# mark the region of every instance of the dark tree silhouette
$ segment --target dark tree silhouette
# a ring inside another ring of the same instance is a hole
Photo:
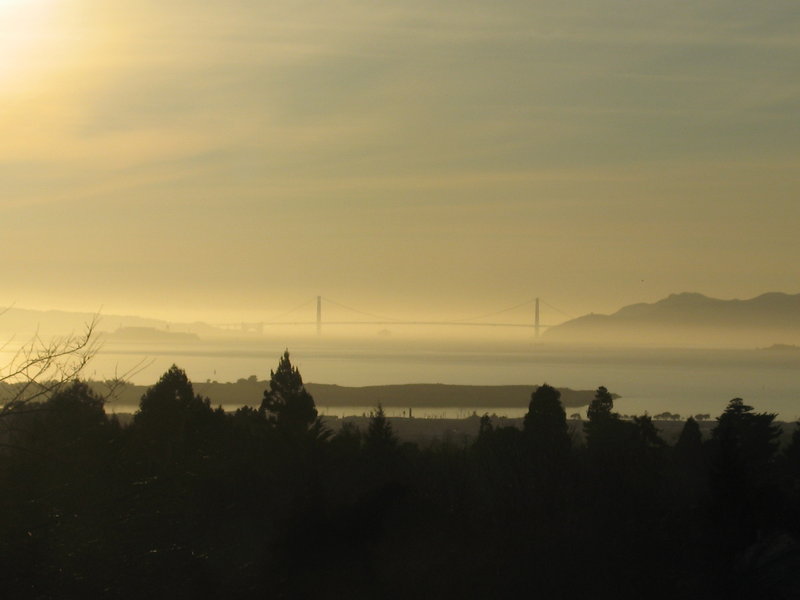
[[[173,364],[161,377],[155,385],[147,390],[140,400],[139,410],[134,416],[134,432],[137,439],[147,448],[146,452],[151,458],[166,461],[176,460],[186,453],[195,453],[198,448],[206,444],[210,426],[215,418],[208,399],[194,393],[192,384],[183,370]]]
[[[685,462],[699,459],[702,455],[703,444],[701,432],[696,420],[692,417],[688,417],[678,439],[674,447],[674,453],[679,460]]]
[[[551,455],[560,455],[570,447],[570,440],[567,428],[566,414],[560,400],[561,393],[555,388],[545,383],[532,393],[529,405],[529,410],[524,419],[524,431],[535,452]]]
[[[715,518],[717,529],[716,535],[719,545],[719,555],[725,557],[724,563],[731,564],[739,554],[756,543],[760,531],[773,528],[775,519],[779,512],[779,502],[775,494],[776,488],[775,456],[778,444],[776,440],[782,431],[773,422],[777,415],[768,413],[754,413],[752,407],[745,404],[741,398],[733,398],[713,428],[710,445],[712,453],[711,474],[710,482],[713,500],[712,512]],[[740,586],[742,582],[728,581],[731,592]]]
[[[192,384],[183,370],[173,364],[161,377],[155,385],[147,390],[140,400],[139,410],[134,416],[134,424],[140,427],[152,427],[165,428],[174,434],[178,423],[185,420],[187,414],[211,412],[209,400],[199,395],[195,395]]]
[[[107,549],[102,541],[105,527],[118,527],[119,523],[109,524],[105,518],[106,512],[114,507],[108,490],[113,487],[115,469],[119,462],[116,450],[120,431],[116,421],[109,421],[103,410],[103,399],[82,382],[74,381],[60,389],[44,403],[24,406],[19,416],[14,432],[16,437],[10,453],[0,453],[0,486],[3,490],[0,523],[0,577],[6,597],[56,597],[60,595],[92,596],[88,586],[99,578],[96,574],[98,560]],[[84,594],[71,594],[85,585]],[[31,560],[31,556],[42,556],[41,560]]]
[[[364,440],[365,450],[370,453],[381,454],[392,451],[396,447],[398,442],[396,437],[381,405],[382,404],[378,404],[377,410],[372,413]]]
[[[634,426],[635,436],[642,448],[663,448],[666,444],[659,435],[651,417],[646,414],[645,415],[632,417],[632,425]]]
[[[545,597],[684,598],[794,598],[800,553],[796,541],[800,520],[800,427],[779,458],[774,415],[756,413],[740,399],[733,399],[705,444],[695,419],[688,420],[672,453],[666,448],[649,416],[623,418],[614,412],[612,394],[600,387],[588,412],[586,447],[570,449],[561,456],[546,453],[564,442],[567,429],[558,391],[544,384],[532,394],[523,429],[484,415],[472,446],[438,439],[421,445],[400,441],[380,404],[361,432],[349,418],[330,440],[314,434],[321,421],[298,372],[285,353],[258,410],[246,407],[227,415],[211,409],[208,400],[196,394],[185,373],[174,365],[143,397],[132,424],[123,428],[103,415],[103,401],[83,383],[71,383],[39,402],[19,405],[3,419],[18,435],[0,446],[0,578],[7,598],[101,597],[259,597],[438,598],[513,597],[524,589]]]
[[[359,428],[351,421],[345,421],[331,441],[331,446],[337,450],[351,455],[355,455],[360,451],[362,443],[363,436]]]
[[[289,352],[286,350],[280,360],[277,369],[270,373],[269,389],[265,390],[260,409],[274,427],[287,433],[302,433],[319,424],[318,416],[313,397],[306,390],[299,370],[291,364]]]
[[[699,425],[693,417],[688,417],[678,439],[672,449],[672,469],[669,474],[672,478],[669,487],[671,501],[677,509],[686,510],[686,522],[690,521],[690,516],[698,516],[697,508],[707,504],[709,494],[708,477],[708,457]],[[694,534],[698,534],[699,530],[695,529]]]
[[[104,399],[97,394],[84,382],[76,381],[63,388],[37,408],[23,412],[12,430],[12,447],[32,450],[40,457],[48,457],[62,463],[74,459],[74,455],[94,451],[96,445],[103,445],[114,430],[118,430],[118,422],[108,420],[103,409]]]
[[[594,397],[587,410],[587,418],[594,421],[610,418],[613,414],[613,397],[604,386],[600,386],[596,391]]]
[[[791,468],[800,474],[800,422],[796,422],[790,441],[785,450],[785,456],[789,463]]]
[[[717,445],[720,452],[727,458],[737,462],[744,461],[758,468],[768,462],[773,458],[778,447],[777,439],[781,433],[781,428],[773,423],[777,415],[772,413],[754,413],[752,407],[745,404],[741,398],[734,398],[729,403],[722,415],[717,420],[717,425],[712,431],[712,439]]]
[[[85,431],[101,427],[106,423],[106,417],[103,406],[106,400],[91,390],[87,383],[80,381],[74,381],[67,387],[62,389],[53,395],[45,404],[44,417],[56,434],[78,437]]]
[[[613,412],[613,398],[611,394],[604,386],[600,386],[596,391],[595,395],[587,410],[587,420],[583,425],[588,447],[610,447],[617,444],[624,435],[622,430],[626,424],[620,418],[618,414]]]
[[[485,414],[480,417],[478,439],[485,438],[491,434],[493,430],[492,420],[488,413],[483,413]]]

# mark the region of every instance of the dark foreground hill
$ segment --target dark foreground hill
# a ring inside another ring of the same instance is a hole
[[[586,315],[551,328],[544,335],[548,341],[569,343],[658,345],[681,346],[728,346],[741,347],[768,346],[774,344],[793,344],[800,341],[800,294],[769,293],[747,300],[724,300],[712,298],[696,293],[682,293],[673,295],[652,304],[642,303],[627,306],[610,315],[594,314]]]

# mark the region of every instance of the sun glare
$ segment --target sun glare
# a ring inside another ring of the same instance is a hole
[[[45,65],[48,52],[51,52],[51,43],[57,31],[55,25],[54,2],[50,0],[0,0],[0,87],[19,83],[28,75],[32,74]]]

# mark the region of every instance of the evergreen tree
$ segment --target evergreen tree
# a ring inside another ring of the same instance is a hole
[[[113,490],[119,458],[120,429],[106,418],[103,408],[104,400],[85,383],[77,380],[59,389],[45,403],[22,405],[15,409],[20,413],[5,413],[13,417],[12,428],[2,433],[13,436],[11,445],[0,444],[0,488],[2,492],[2,515],[0,519],[0,578],[3,582],[4,598],[37,597],[92,597],[102,595],[99,586],[90,592],[93,580],[97,580],[97,564],[108,550],[103,541],[109,530],[119,531],[119,522],[107,516],[116,509]],[[74,593],[82,587],[86,592]]]
[[[485,438],[491,435],[493,431],[493,427],[491,418],[488,413],[484,413],[484,415],[480,417],[478,439]]]
[[[800,422],[796,422],[789,442],[783,452],[783,464],[786,475],[789,477],[789,487],[793,492],[796,518],[796,522],[800,522]]]
[[[610,447],[618,444],[626,435],[622,430],[626,424],[620,419],[618,414],[613,412],[613,397],[604,386],[600,386],[596,391],[595,395],[588,408],[587,413],[588,420],[584,423],[584,430],[586,437],[587,446],[591,448]]]
[[[87,455],[107,450],[104,446],[118,430],[107,418],[103,408],[105,400],[93,391],[85,382],[77,380],[59,390],[39,408],[22,412],[12,425],[8,432],[14,449],[23,448],[39,457],[57,458],[58,470],[77,456],[82,456],[81,460],[90,459]]]
[[[269,389],[265,390],[260,409],[267,417],[268,421],[277,429],[290,433],[301,433],[315,427],[319,429],[318,415],[313,398],[306,390],[299,370],[291,364],[289,352],[286,350],[280,360],[277,369],[270,373]]]
[[[105,425],[107,420],[104,410],[104,399],[92,390],[87,383],[76,380],[67,387],[56,392],[45,404],[45,410],[46,420],[55,433],[65,436],[79,437],[86,431],[96,429]]]
[[[524,431],[535,452],[551,455],[560,455],[570,447],[570,440],[567,428],[566,413],[560,401],[561,393],[555,388],[545,383],[533,391],[529,405],[529,410],[524,419]]]
[[[194,393],[192,384],[184,370],[173,364],[161,377],[157,383],[146,391],[140,401],[139,411],[134,415],[134,423],[139,426],[154,425],[170,426],[170,422],[176,424],[180,421],[184,421],[187,414],[196,413],[211,413],[210,401]]]
[[[365,438],[365,450],[370,453],[382,454],[393,450],[397,445],[397,439],[381,405],[378,404],[377,410],[372,413]]]
[[[345,421],[331,441],[331,446],[338,449],[343,449],[343,452],[356,454],[360,451],[363,437],[361,432],[354,422],[350,421]]]
[[[758,540],[758,530],[774,527],[774,520],[780,513],[780,500],[776,494],[778,489],[774,459],[778,444],[776,439],[780,434],[780,428],[774,424],[775,414],[753,412],[753,407],[746,405],[741,398],[733,398],[718,419],[710,441],[712,456],[710,481],[713,501],[712,509],[718,530],[717,536],[720,541],[720,549],[728,561],[735,561],[735,556]]]
[[[688,417],[678,439],[672,450],[673,464],[676,468],[672,472],[672,483],[670,487],[676,504],[688,507],[695,507],[707,501],[709,491],[707,455],[699,425],[693,417]]]
[[[400,449],[400,445],[391,425],[381,405],[379,403],[376,411],[371,412],[369,423],[363,441],[362,453],[364,472],[367,481],[374,490],[393,485],[399,476],[402,460]]]
[[[191,382],[184,371],[173,364],[161,377],[157,383],[146,391],[140,401],[140,408],[134,416],[134,429],[137,438],[149,448],[151,454],[165,460],[178,459],[183,455],[196,452],[198,448],[208,442],[209,430],[215,420],[214,412],[211,408],[209,399],[195,394]]]
[[[631,424],[634,426],[635,438],[643,448],[661,448],[665,446],[663,439],[658,435],[658,431],[655,426],[652,419],[648,414],[638,416],[634,416]]]
[[[785,456],[790,462],[800,468],[800,422],[797,422],[789,443],[785,450]]]
[[[587,413],[587,419],[596,421],[601,420],[615,416],[612,412],[613,408],[613,397],[603,385],[596,390],[595,395],[588,408]]]
[[[693,417],[689,417],[686,421],[678,439],[674,447],[674,454],[679,461],[686,463],[693,461],[698,460],[702,457],[703,450],[702,435],[698,423]]]
[[[729,403],[722,415],[717,420],[717,425],[712,432],[712,439],[717,445],[720,452],[729,458],[755,465],[760,465],[770,461],[773,457],[778,447],[777,439],[781,433],[780,427],[772,423],[777,415],[772,413],[753,413],[753,407],[746,405],[741,398],[734,398]]]

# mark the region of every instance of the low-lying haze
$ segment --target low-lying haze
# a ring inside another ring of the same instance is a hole
[[[800,88],[796,74],[800,53],[796,3],[782,0],[681,3],[581,2],[406,2],[402,3],[243,1],[236,2],[33,0],[0,3],[0,201],[4,258],[2,305],[141,314],[171,320],[262,320],[319,294],[372,311],[395,315],[454,318],[487,312],[540,296],[570,315],[606,311],[688,289],[723,298],[750,297],[771,289],[797,293]]]

